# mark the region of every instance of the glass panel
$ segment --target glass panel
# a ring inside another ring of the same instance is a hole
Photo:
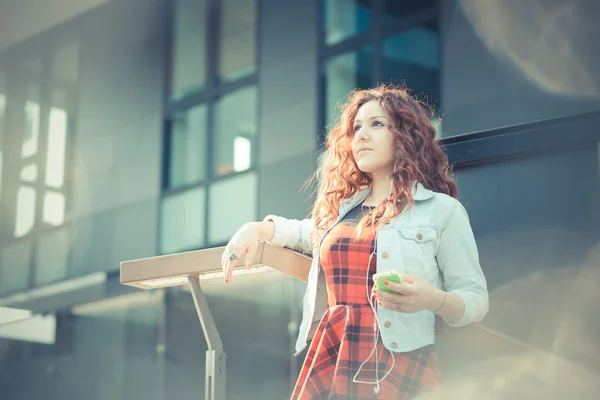
[[[46,168],[46,175],[45,182],[47,186],[55,188],[61,188],[64,183],[65,153],[66,147],[67,123],[67,114],[65,110],[53,107],[50,111],[49,121]]]
[[[76,83],[79,75],[79,59],[80,45],[78,41],[73,41],[55,50],[53,55],[52,66],[52,73],[55,80],[65,83]]]
[[[32,188],[27,186],[20,186],[18,190],[17,197],[16,220],[15,225],[14,236],[18,238],[25,235],[33,228],[35,216],[36,191]]]
[[[205,225],[205,189],[201,187],[162,199],[160,245],[160,254],[168,254],[196,248],[203,246],[205,241],[204,233]]]
[[[370,28],[371,11],[371,0],[326,0],[323,2],[324,10],[324,17],[325,41],[328,45],[332,45],[366,30]]]
[[[30,87],[24,109],[25,113],[25,130],[24,134],[21,154],[23,158],[27,158],[36,154],[38,147],[39,136],[40,108],[39,100],[40,96],[39,92],[39,88]]]
[[[332,58],[326,62],[325,79],[326,96],[325,105],[325,122],[328,127],[339,116],[338,103],[344,100],[350,91],[356,88],[369,88],[373,83],[373,51],[371,46],[367,46],[358,52],[354,52],[341,55]]]
[[[43,215],[43,220],[47,223],[55,226],[59,226],[64,223],[65,215],[65,196],[61,193],[51,191],[47,191],[44,196]]]
[[[36,249],[36,261],[34,277],[36,285],[39,285],[54,282],[65,277],[68,263],[68,256],[70,244],[70,232],[66,229],[62,229],[53,231],[40,237],[37,242]]]
[[[20,176],[21,180],[25,181],[26,182],[35,182],[37,179],[37,165],[35,164],[30,164],[22,168]]]
[[[254,162],[252,155],[257,133],[257,87],[250,87],[235,92],[224,97],[217,103],[216,107],[214,149],[213,155],[216,175],[222,176],[234,172],[238,172],[248,169]]]
[[[174,0],[174,26],[172,50],[172,67],[171,92],[176,94],[189,89],[205,85],[206,43],[205,31],[207,24],[206,18],[207,12],[207,0]]]
[[[2,194],[2,178],[3,156],[3,139],[5,119],[6,99],[6,76],[4,71],[0,70],[0,198]]]
[[[169,177],[168,186],[172,188],[195,183],[200,181],[206,178],[207,170],[207,163],[206,159],[207,151],[207,106],[201,105],[179,113],[175,117],[171,123],[169,167]]]
[[[220,51],[219,76],[221,80],[226,81],[234,80],[252,73],[256,71],[256,53],[257,9],[256,0],[247,0],[243,1],[233,0],[221,0],[221,8]]]
[[[435,7],[438,3],[437,0],[404,0],[400,1],[396,0],[384,0],[384,22],[391,24],[397,23],[404,18],[414,13]]]
[[[439,100],[440,92],[440,82],[439,78],[440,66],[440,53],[439,36],[436,22],[427,25],[408,30],[389,37],[383,43],[384,60],[383,67],[383,81],[398,83],[404,83],[417,97],[431,105],[439,109],[439,104],[434,104]]]
[[[210,206],[209,221],[209,238],[210,244],[226,243],[232,236],[244,223],[248,222],[255,221],[257,217],[257,174],[252,172],[216,182],[209,188],[209,202]]]
[[[6,246],[0,250],[0,293],[7,293],[22,290],[28,287],[28,282],[30,274],[30,267],[32,246],[30,241],[18,241]]]

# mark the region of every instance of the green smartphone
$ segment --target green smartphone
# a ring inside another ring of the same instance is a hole
[[[373,279],[376,287],[380,290],[392,293],[397,293],[389,288],[384,284],[385,281],[389,281],[401,284],[403,283],[402,279],[399,273],[394,270],[390,270],[390,271],[382,273],[377,273],[373,275]]]

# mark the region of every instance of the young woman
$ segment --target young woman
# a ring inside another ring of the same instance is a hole
[[[451,177],[447,159],[436,139],[436,133],[423,106],[405,90],[386,86],[380,86],[374,89],[353,91],[342,111],[341,119],[327,137],[328,156],[318,172],[321,181],[311,218],[301,221],[268,215],[263,222],[245,224],[230,240],[223,255],[223,265],[227,283],[231,278],[230,261],[238,257],[250,266],[258,241],[267,241],[274,245],[312,252],[313,259],[303,303],[303,318],[296,347],[297,354],[306,347],[317,300],[317,291],[324,288],[327,294],[326,309],[311,343],[293,394],[292,399],[351,398],[409,399],[435,386],[439,378],[436,354],[433,349],[435,315],[441,316],[450,326],[464,326],[481,320],[488,311],[487,285],[479,263],[478,251],[465,209],[458,201],[456,184]],[[373,274],[394,271],[400,273],[402,284],[386,280],[383,291],[373,286]]]

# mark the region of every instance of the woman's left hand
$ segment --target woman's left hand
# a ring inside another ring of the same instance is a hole
[[[379,304],[385,308],[394,311],[406,313],[414,313],[425,309],[434,310],[439,307],[437,295],[440,291],[432,286],[426,279],[414,274],[401,274],[403,284],[387,281],[385,285],[396,293],[390,293],[385,291],[379,290],[374,286],[373,292]]]

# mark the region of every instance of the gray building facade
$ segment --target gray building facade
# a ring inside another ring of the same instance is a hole
[[[180,288],[142,292],[119,285],[119,265],[121,261],[223,245],[241,224],[273,214],[302,219],[310,213],[312,189],[301,189],[318,164],[323,137],[336,114],[336,104],[354,87],[368,87],[380,82],[404,83],[434,108],[436,128],[455,168],[460,198],[469,213],[490,291],[491,308],[485,325],[562,358],[592,374],[600,374],[600,320],[593,309],[600,276],[600,73],[598,55],[589,50],[600,31],[592,26],[584,33],[567,20],[556,19],[563,37],[545,36],[542,26],[561,10],[542,5],[502,6],[492,15],[472,1],[315,0],[301,1],[250,0],[116,0],[103,2],[4,49],[0,54],[0,306],[21,308],[56,317],[55,344],[0,338],[0,396],[4,399],[157,399],[201,396],[204,390],[204,340],[189,291]],[[270,272],[240,279],[229,285],[213,280],[204,286],[228,356],[228,398],[280,399],[289,396],[304,356],[292,357],[304,284]],[[440,342],[439,353],[447,376],[453,379],[484,359]],[[584,2],[571,11],[584,26],[596,8]]]

